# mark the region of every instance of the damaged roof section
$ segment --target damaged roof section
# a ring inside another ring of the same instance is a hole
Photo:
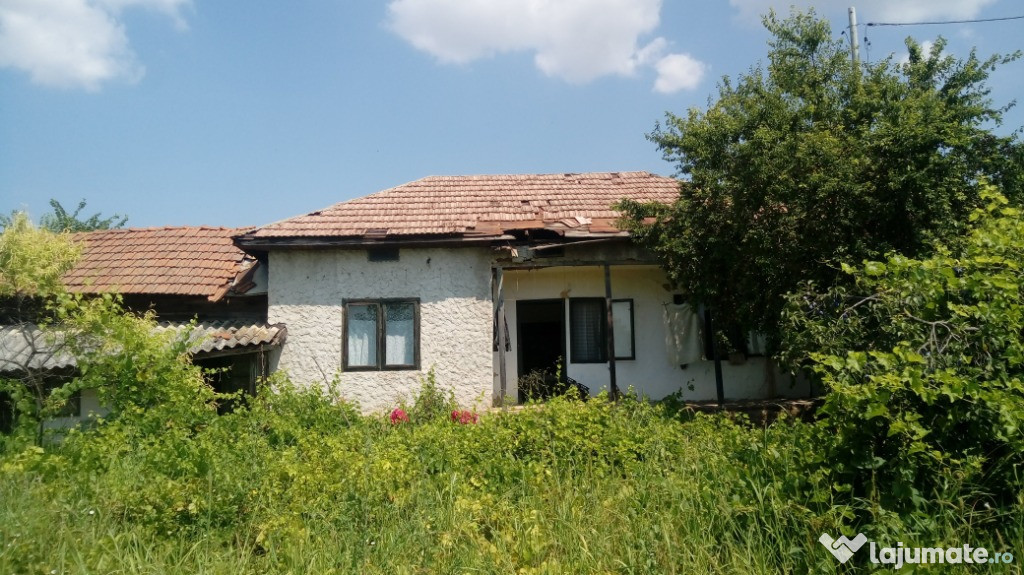
[[[610,207],[624,198],[642,202],[671,203],[679,197],[679,181],[645,172],[606,172],[574,174],[446,176],[428,177],[364,197],[336,204],[325,209],[260,227],[239,236],[238,241],[241,246],[272,245],[286,239],[355,240],[402,240],[414,237],[446,237],[456,239],[506,239],[533,230],[544,230],[560,236],[584,238],[624,234],[614,224],[619,215]]]
[[[244,293],[253,287],[252,274],[259,263],[234,245],[232,237],[249,229],[217,227],[163,227],[96,231],[73,234],[71,238],[82,246],[82,254],[75,266],[63,279],[71,292],[88,293],[115,292],[125,294],[148,294],[200,296],[216,302],[227,295]]]
[[[242,351],[251,351],[257,348],[276,347],[284,343],[288,332],[283,324],[256,323],[244,325],[225,321],[213,321],[209,322],[200,322],[194,325],[189,335],[190,352],[197,355],[213,355],[219,352]],[[164,322],[159,325],[158,330],[168,330],[181,331],[189,328],[190,324]]]
[[[283,324],[215,322],[183,323],[163,322],[157,326],[156,331],[189,332],[189,352],[195,356],[206,357],[236,353],[251,353],[283,345],[288,332]],[[77,361],[66,344],[65,332],[58,328],[42,328],[34,324],[22,324],[0,327],[0,374],[16,374],[31,370],[52,370],[76,367]]]

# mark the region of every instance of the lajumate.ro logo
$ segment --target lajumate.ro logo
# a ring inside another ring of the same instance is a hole
[[[869,542],[866,536],[859,532],[853,539],[842,536],[835,538],[824,532],[819,538],[819,542],[838,560],[842,563],[849,561],[860,548],[869,543],[869,561],[874,564],[892,565],[894,569],[901,569],[904,565],[919,564],[1013,564],[1014,558],[1011,552],[990,552],[987,548],[970,546],[968,543],[958,547],[909,547],[900,542],[894,547],[878,547],[875,542]]]

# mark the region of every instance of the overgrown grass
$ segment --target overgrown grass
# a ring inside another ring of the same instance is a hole
[[[907,543],[986,546],[1019,554],[1024,526],[1020,510],[964,510],[954,502],[937,502],[932,517],[901,518],[861,502],[835,500],[825,478],[806,463],[816,440],[814,426],[784,421],[762,430],[703,414],[684,423],[661,408],[631,399],[615,404],[600,398],[585,403],[563,398],[518,412],[482,414],[478,424],[455,423],[432,401],[409,406],[410,422],[394,424],[385,416],[368,416],[320,391],[298,391],[283,383],[274,393],[266,390],[247,409],[182,428],[169,419],[160,433],[142,432],[128,421],[111,421],[90,432],[72,434],[59,448],[19,450],[0,458],[0,573],[824,573],[847,572],[816,541],[821,532],[897,536]]]

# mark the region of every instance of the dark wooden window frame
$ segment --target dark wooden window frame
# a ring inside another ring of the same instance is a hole
[[[578,298],[569,298],[569,318],[567,329],[569,336],[569,343],[568,350],[570,357],[569,362],[575,364],[596,364],[607,363],[607,338],[605,320],[606,309],[605,308],[605,299],[600,297],[582,297]],[[597,359],[581,359],[573,353],[573,339],[576,326],[578,320],[576,314],[577,305],[583,303],[598,303],[600,306],[598,330],[600,330],[599,337],[597,344]]]
[[[605,324],[601,323],[601,330],[598,355],[600,359],[588,360],[582,360],[572,357],[572,334],[575,321],[574,312],[574,302],[599,302],[601,309],[600,316],[603,322],[607,312],[605,298],[601,297],[582,297],[578,298],[569,298],[569,319],[566,329],[570,338],[568,350],[570,357],[569,362],[575,364],[599,364],[608,362],[607,351],[607,328]],[[630,315],[629,319],[630,329],[630,348],[632,352],[630,356],[616,356],[614,359],[626,361],[635,360],[635,301],[631,298],[618,298],[612,300],[612,305],[621,302],[630,302]]]
[[[342,353],[343,361],[343,370],[352,372],[363,371],[387,371],[420,370],[420,298],[386,298],[384,299],[343,299]],[[377,317],[376,340],[377,361],[376,365],[362,366],[350,366],[348,357],[349,309],[350,305],[376,305],[378,309]],[[386,351],[386,320],[384,307],[390,304],[411,304],[413,308],[413,364],[391,365],[387,364]]]

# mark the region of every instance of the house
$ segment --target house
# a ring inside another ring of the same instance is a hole
[[[532,373],[561,373],[594,391],[633,389],[656,400],[681,389],[687,399],[715,399],[714,361],[705,361],[698,317],[682,300],[652,256],[631,243],[627,234],[616,227],[617,214],[610,207],[621,199],[670,202],[677,198],[679,181],[642,172],[429,177],[303,215],[248,230],[236,237],[236,245],[268,265],[268,321],[288,326],[288,342],[271,355],[272,368],[285,368],[297,383],[321,384],[340,374],[341,393],[369,410],[383,409],[411,396],[429,370],[464,403],[495,404],[520,398],[518,382]],[[726,397],[755,398],[807,391],[791,388],[762,356],[723,366]]]
[[[124,307],[138,313],[153,311],[161,329],[181,330],[193,320],[197,322],[191,333],[193,362],[206,368],[219,368],[210,375],[212,385],[221,392],[254,391],[256,379],[268,373],[268,353],[281,345],[288,334],[285,327],[267,323],[267,283],[265,266],[235,246],[232,237],[246,230],[218,227],[165,227],[159,228],[109,230],[72,234],[72,240],[81,246],[82,253],[74,268],[65,275],[64,283],[71,293],[98,294],[110,292],[122,294]],[[0,377],[39,377],[56,386],[75,375],[75,358],[60,346],[60,333],[46,334],[29,321],[0,327]],[[103,412],[94,392],[85,389],[63,415],[72,418]],[[9,414],[0,414],[0,425],[10,425]]]

